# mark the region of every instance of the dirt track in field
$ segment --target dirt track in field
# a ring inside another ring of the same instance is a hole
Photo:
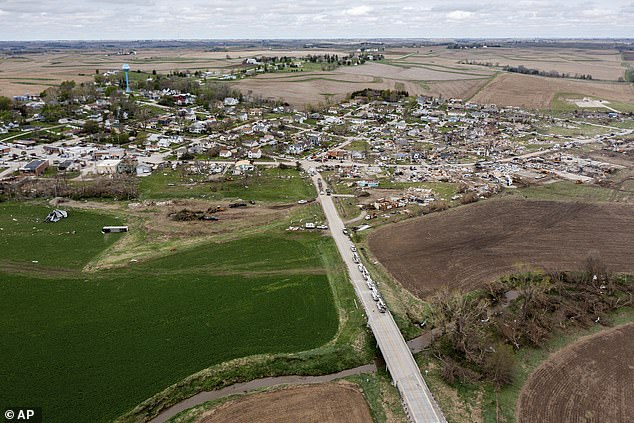
[[[336,383],[283,389],[269,392],[251,395],[228,402],[204,413],[197,423],[274,423],[318,422],[323,423],[365,423],[373,421],[367,404],[361,392],[352,384],[344,382]]]
[[[579,422],[622,423],[631,422],[634,415],[634,362],[631,357],[634,346],[634,322],[581,340],[559,352],[540,366],[529,378],[522,390],[518,402],[517,423],[546,423]]]
[[[421,299],[443,286],[471,290],[502,275],[524,270],[528,267],[549,270],[579,270],[589,253],[598,254],[612,271],[634,272],[634,262],[632,250],[634,243],[634,214],[631,205],[617,204],[598,204],[510,199],[486,201],[426,216],[383,228],[372,234],[368,240],[371,251],[384,266],[408,289]]]

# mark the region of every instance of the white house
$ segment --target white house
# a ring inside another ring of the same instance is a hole
[[[252,148],[248,153],[247,155],[249,159],[258,159],[262,157],[262,152],[260,148]]]
[[[226,106],[235,106],[239,104],[239,100],[235,98],[231,97],[228,97],[224,99],[223,104]]]
[[[239,174],[243,172],[250,171],[254,170],[254,165],[252,164],[247,160],[239,160],[241,161],[237,161],[235,165],[234,174]]]
[[[226,158],[228,158],[232,156],[232,152],[230,150],[226,149],[221,149],[219,153],[219,157]]]
[[[255,140],[247,140],[242,142],[242,145],[247,148],[254,148],[259,146],[259,142]]]

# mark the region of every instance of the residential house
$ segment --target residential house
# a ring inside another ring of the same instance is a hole
[[[318,133],[309,133],[308,135],[307,133],[307,138],[308,142],[310,142],[312,146],[317,147],[321,144],[322,140],[322,134]]]
[[[255,140],[246,140],[242,142],[242,145],[247,148],[254,148],[259,146],[259,142]]]
[[[229,158],[232,156],[232,152],[230,150],[222,148],[219,153],[219,157],[224,158]]]
[[[138,164],[137,160],[132,158],[126,158],[122,160],[121,160],[117,166],[116,168],[116,172],[120,174],[132,174],[136,173],[137,164]]]
[[[260,159],[262,156],[262,152],[260,148],[251,148],[247,154],[247,155],[249,159]]]
[[[145,176],[150,175],[152,171],[152,167],[149,165],[145,163],[139,163],[136,167],[136,172],[137,176]]]
[[[113,174],[117,173],[117,168],[121,161],[122,160],[109,159],[103,160],[96,163],[96,170],[98,174]]]
[[[248,171],[253,171],[255,167],[248,160],[239,160],[241,161],[237,161],[235,165],[234,174],[239,174]]]
[[[254,124],[253,123],[252,128],[253,132],[268,132],[269,128],[269,125],[263,122],[258,122]]]

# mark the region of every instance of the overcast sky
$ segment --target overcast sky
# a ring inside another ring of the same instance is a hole
[[[234,0],[0,0],[0,40],[87,39],[189,39],[260,38],[370,38],[393,37],[431,38],[476,37],[582,37],[587,38],[634,37],[634,0],[589,1],[497,0],[448,1],[426,0],[412,1],[390,0],[296,0],[292,1]]]

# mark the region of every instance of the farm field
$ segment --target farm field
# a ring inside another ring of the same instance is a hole
[[[386,58],[380,63],[372,63],[351,67],[342,66],[334,70],[323,71],[310,63],[303,72],[276,72],[231,82],[244,93],[251,92],[266,98],[281,99],[297,106],[343,100],[351,92],[365,88],[384,89],[404,89],[412,95],[429,95],[464,99],[479,103],[491,103],[542,109],[554,107],[553,102],[562,92],[581,99],[585,96],[625,104],[624,108],[634,102],[634,89],[631,84],[618,83],[619,78],[624,78],[628,62],[615,50],[563,48],[499,48],[454,50],[441,46],[417,48],[389,48],[382,52]],[[347,50],[296,49],[292,50],[263,50],[259,49],[213,52],[192,48],[177,48],[155,49],[138,49],[135,56],[118,56],[106,51],[85,50],[0,56],[0,94],[9,96],[41,92],[49,86],[71,79],[81,82],[92,81],[97,68],[102,72],[119,69],[123,63],[129,63],[133,70],[167,72],[179,70],[227,72],[240,66],[244,58],[267,55],[304,57],[309,54],[346,54]],[[502,66],[522,66],[547,72],[553,70],[563,73],[593,75],[593,81],[542,77],[502,72]],[[469,61],[480,63],[490,63],[493,67],[464,63]]]
[[[604,100],[610,101],[630,103],[634,102],[634,87],[630,84],[601,82],[597,81],[582,81],[508,73],[504,73],[496,77],[493,81],[478,92],[471,100],[476,103],[493,103],[535,109],[549,109],[553,101],[559,93],[569,93],[571,97],[589,96]]]
[[[268,392],[254,394],[230,400],[205,412],[199,417],[189,421],[199,423],[248,423],[256,421],[263,423],[273,422],[286,423],[305,422],[309,421],[331,423],[365,423],[373,420],[368,406],[362,394],[354,384],[346,382],[324,384],[278,389]],[[176,418],[171,421],[184,421]]]
[[[28,93],[38,94],[52,85],[57,85],[65,80],[74,80],[79,83],[93,80],[97,68],[102,73],[109,70],[120,70],[123,63],[129,63],[133,70],[168,73],[174,70],[196,70],[224,72],[235,66],[239,66],[244,58],[259,55],[271,55],[270,51],[263,50],[215,52],[184,48],[174,48],[172,49],[138,49],[136,55],[128,56],[115,55],[113,50],[81,50],[58,52],[33,53],[21,55],[0,55],[0,95],[10,96]],[[280,50],[275,53],[281,55],[306,55],[303,51]],[[311,50],[312,54],[332,54],[332,51]]]
[[[634,268],[629,247],[634,241],[634,221],[630,205],[605,203],[583,203],[511,199],[500,199],[486,201],[422,217],[380,229],[368,237],[368,244],[372,252],[394,277],[410,291],[422,298],[445,286],[472,290],[505,274],[513,273],[527,267],[537,267],[549,270],[578,270],[589,253],[597,253],[613,272],[633,272]]]
[[[276,232],[247,236],[235,241],[203,243],[115,269],[92,272],[79,271],[107,249],[115,247],[133,233],[105,239],[100,230],[104,223],[125,223],[107,214],[70,208],[69,218],[54,224],[42,223],[47,206],[0,204],[1,241],[8,240],[16,250],[0,262],[0,341],[4,347],[0,371],[4,380],[0,390],[1,406],[31,402],[43,407],[46,421],[109,422],[156,393],[200,370],[237,357],[303,351],[326,344],[337,333],[338,319],[324,259],[330,240],[317,234]]]
[[[512,66],[522,66],[547,72],[552,70],[573,75],[578,74],[591,74],[594,80],[602,80],[615,81],[624,76],[624,69],[621,63],[621,54],[615,50],[600,50],[569,48],[536,48],[499,48],[477,49],[466,49],[444,52],[440,57],[460,61],[469,61],[489,63],[503,67],[507,65]]]
[[[565,348],[546,361],[531,375],[521,391],[518,403],[516,419],[518,423],[540,422],[547,423],[570,421],[593,421],[609,423],[618,423],[628,421],[634,414],[634,370],[629,359],[634,344],[634,322],[587,337]]]

